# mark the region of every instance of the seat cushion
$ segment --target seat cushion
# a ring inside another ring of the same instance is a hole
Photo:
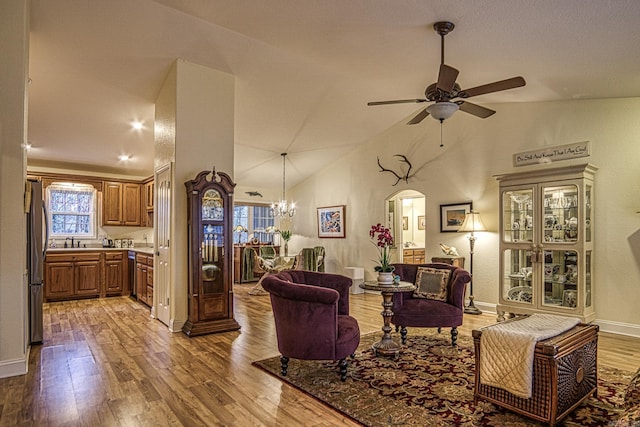
[[[439,301],[422,298],[411,298],[404,301],[402,307],[394,308],[394,314],[392,318],[392,323],[399,326],[418,327],[456,327],[462,325],[463,315],[463,311],[455,306]]]
[[[342,359],[354,353],[358,346],[360,341],[360,332],[357,320],[351,316],[347,315],[338,315],[338,335],[336,345],[336,359]]]
[[[416,298],[425,298],[440,301],[447,301],[447,291],[451,271],[447,269],[441,269],[426,267],[419,267],[417,270],[416,280],[415,284],[416,288],[413,295]]]

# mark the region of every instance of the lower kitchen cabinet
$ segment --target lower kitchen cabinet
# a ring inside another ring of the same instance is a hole
[[[48,301],[53,300],[69,299],[91,297],[96,297],[100,296],[100,292],[102,279],[101,272],[101,252],[79,252],[73,253],[47,254],[45,268],[45,297]]]
[[[70,250],[56,252],[50,251],[46,254],[45,263],[44,298],[48,301],[54,301],[136,294],[139,300],[149,305],[153,303],[153,255],[134,253],[135,268],[129,265],[129,251],[109,250]]]
[[[153,306],[153,255],[139,254],[136,254],[136,272],[135,276],[136,296],[138,300],[150,306]]]
[[[105,282],[105,294],[108,296],[117,295],[121,295],[128,290],[127,281],[127,258],[124,251],[119,251],[115,252],[105,252],[105,268],[104,272]]]

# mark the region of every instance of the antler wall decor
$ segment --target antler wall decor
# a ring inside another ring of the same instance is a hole
[[[411,170],[412,166],[408,160],[405,155],[396,154],[395,157],[401,157],[402,159],[401,161],[409,165],[408,169],[404,175],[400,175],[394,171],[383,167],[380,162],[379,157],[377,157],[378,166],[381,168],[380,172],[389,172],[393,174],[397,179],[393,186],[397,185],[401,179],[408,183],[409,174]]]

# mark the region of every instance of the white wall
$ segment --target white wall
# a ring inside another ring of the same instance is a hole
[[[0,377],[12,376],[26,373],[27,365],[28,319],[26,265],[26,218],[22,202],[24,198],[24,179],[26,175],[25,151],[22,145],[27,141],[26,126],[27,99],[26,94],[29,46],[29,13],[28,2],[21,0],[3,0],[0,4],[0,54],[3,64],[0,68],[0,150],[0,200],[4,200],[0,205]]]
[[[410,188],[424,193],[427,201],[427,259],[440,254],[439,242],[457,247],[462,256],[468,256],[468,242],[463,233],[439,233],[439,204],[472,201],[490,232],[479,234],[474,254],[474,293],[477,306],[485,302],[489,308],[498,301],[498,183],[491,175],[545,166],[512,167],[512,155],[517,152],[583,141],[591,141],[592,157],[554,163],[550,166],[589,162],[599,167],[595,184],[595,216],[594,293],[598,321],[622,332],[640,334],[640,232],[640,171],[640,98],[501,104],[493,106],[498,113],[484,120],[459,112],[444,123],[444,147],[440,148],[440,125],[429,117],[420,125],[408,126],[401,122],[291,190],[290,195],[298,201],[299,211],[294,228],[299,242],[304,245],[322,244],[326,247],[328,258],[334,258],[339,271],[344,266],[364,266],[368,280],[373,278],[373,260],[377,254],[368,236],[370,226],[384,220],[384,199],[399,190]],[[347,204],[347,239],[316,239],[315,207]],[[394,187],[394,178],[378,171],[376,155],[384,162],[391,161],[393,154],[405,154],[411,162],[416,175]]]
[[[155,169],[174,161],[172,184],[173,188],[171,214],[171,280],[169,292],[171,300],[170,326],[173,331],[179,330],[188,317],[187,210],[187,200],[185,182],[194,178],[200,172],[215,167],[216,171],[226,173],[233,178],[234,130],[234,79],[231,75],[178,59],[169,73],[156,101]]]

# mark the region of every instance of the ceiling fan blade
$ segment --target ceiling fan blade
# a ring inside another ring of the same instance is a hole
[[[495,111],[482,106],[465,101],[460,101],[456,102],[459,106],[460,110],[465,112],[476,116],[481,118],[485,118],[489,117],[495,113]]]
[[[512,78],[487,84],[460,91],[458,95],[459,97],[464,98],[490,93],[506,90],[523,86],[527,83],[521,76]]]
[[[404,100],[398,100],[382,101],[368,102],[367,104],[368,106],[383,105],[393,104],[408,103],[419,103],[428,101],[425,99],[406,99]]]
[[[429,116],[429,112],[425,109],[423,109],[406,124],[410,125],[417,124],[421,122],[422,120],[428,116]]]
[[[459,71],[456,69],[445,64],[441,64],[440,66],[437,84],[436,83],[436,88],[448,93],[452,91],[454,87]]]

